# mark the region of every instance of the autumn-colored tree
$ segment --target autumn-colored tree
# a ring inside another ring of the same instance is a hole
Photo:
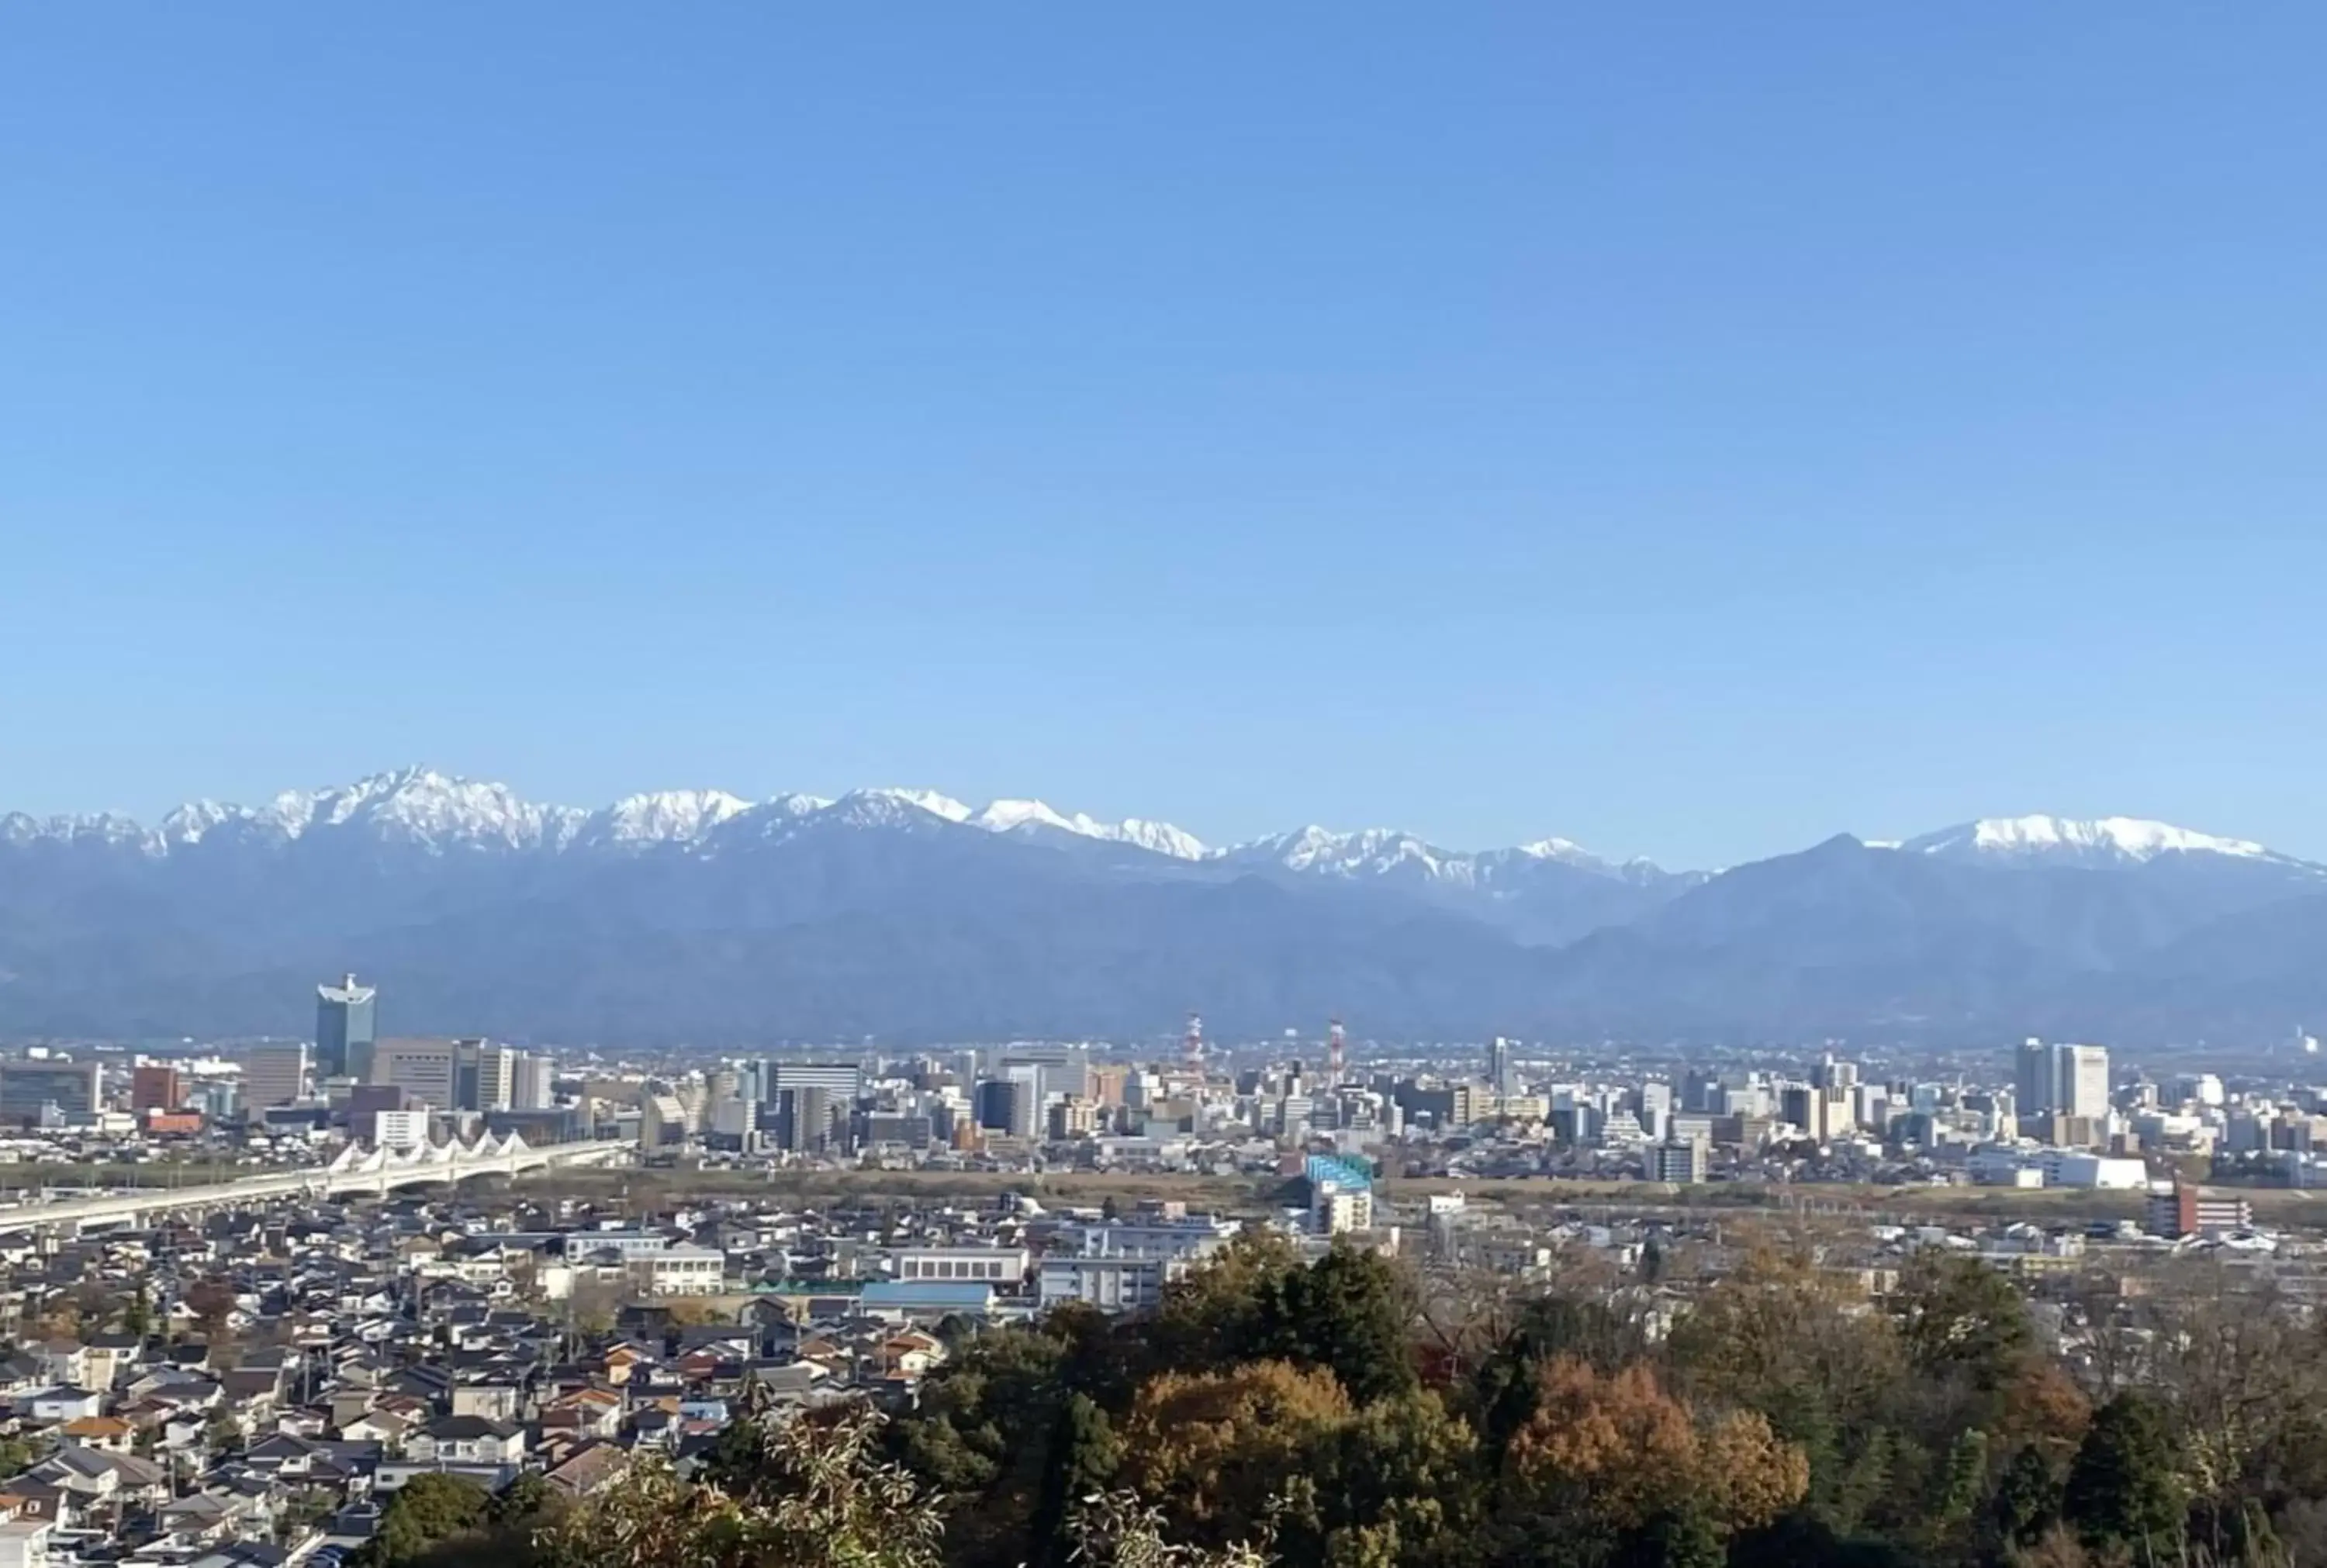
[[[1702,1423],[1688,1405],[1664,1390],[1652,1368],[1638,1363],[1606,1377],[1574,1358],[1559,1358],[1542,1369],[1535,1414],[1511,1442],[1507,1462],[1519,1484],[1554,1511],[1578,1513],[1617,1531],[1639,1530],[1679,1507],[1702,1517],[1721,1533],[1759,1527],[1799,1502],[1808,1485],[1808,1463],[1799,1450],[1777,1439],[1759,1413],[1740,1410]]]
[[[1124,1477],[1144,1497],[1164,1505],[1174,1518],[1191,1524],[1248,1528],[1303,1470],[1312,1450],[1356,1414],[1350,1398],[1330,1372],[1266,1360],[1212,1373],[1163,1373],[1140,1387],[1124,1425]]]

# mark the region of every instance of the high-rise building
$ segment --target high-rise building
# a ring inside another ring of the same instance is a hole
[[[780,1147],[790,1152],[824,1153],[832,1146],[836,1117],[834,1091],[819,1087],[793,1087],[781,1089],[778,1102],[777,1141]]]
[[[640,1141],[645,1147],[654,1148],[684,1143],[687,1136],[687,1114],[675,1097],[668,1094],[650,1094],[641,1099]]]
[[[519,1053],[514,1068],[509,1108],[521,1111],[550,1109],[554,1102],[552,1060],[547,1056],[536,1052]]]
[[[1007,1136],[1023,1138],[1035,1136],[1041,1107],[1038,1072],[1027,1070],[1011,1078],[986,1079],[977,1087],[977,1121],[981,1127]]]
[[[2100,1121],[2107,1116],[2110,1106],[2110,1078],[2107,1050],[2098,1046],[2067,1044],[2054,1047],[2059,1100],[2055,1108],[2064,1115]]]
[[[2105,1047],[2072,1044],[2051,1044],[2031,1038],[2015,1050],[2015,1107],[2019,1116],[2046,1118],[2061,1116],[2102,1121],[2109,1112],[2110,1090],[2108,1054]]]
[[[484,1039],[465,1039],[455,1041],[455,1079],[453,1108],[483,1112],[506,1111],[512,1106],[517,1051]]]
[[[7,1061],[0,1064],[0,1123],[14,1125],[39,1125],[53,1115],[66,1121],[84,1121],[93,1116],[101,1105],[99,1067],[95,1061],[45,1060]]]
[[[255,1122],[266,1109],[297,1103],[307,1097],[311,1061],[310,1048],[304,1041],[268,1043],[250,1050],[244,1066],[242,1103],[245,1115]]]
[[[1498,1096],[1506,1096],[1514,1092],[1511,1072],[1511,1055],[1510,1043],[1504,1036],[1495,1036],[1491,1041],[1488,1057],[1488,1082]]]
[[[144,1064],[133,1070],[131,1090],[131,1110],[141,1115],[149,1111],[170,1111],[177,1109],[184,1102],[184,1090],[182,1077],[178,1069],[166,1064]]]
[[[1646,1174],[1649,1181],[1675,1184],[1696,1184],[1705,1181],[1707,1163],[1707,1149],[1705,1142],[1696,1137],[1677,1138],[1650,1146],[1645,1153]]]
[[[395,1086],[405,1090],[408,1100],[435,1110],[460,1109],[457,1098],[459,1042],[448,1038],[396,1037],[377,1041],[372,1065],[371,1083]]]
[[[377,988],[360,985],[351,972],[337,985],[326,984],[318,986],[315,1067],[318,1076],[326,1078],[348,1078],[359,1082],[369,1082],[376,1041]]]

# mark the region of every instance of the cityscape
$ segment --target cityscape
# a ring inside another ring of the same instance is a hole
[[[608,1052],[396,1034],[393,979],[350,973],[314,985],[313,1037],[144,1050],[88,1043],[22,1047],[0,1062],[0,1228],[17,1474],[0,1485],[1,1535],[43,1562],[377,1562],[402,1489],[432,1476],[494,1495],[546,1484],[555,1509],[600,1507],[640,1465],[710,1463],[743,1421],[872,1404],[909,1418],[1001,1340],[1082,1311],[1137,1323],[1266,1239],[1294,1269],[1360,1255],[1393,1268],[1417,1302],[1472,1303],[1511,1292],[1605,1292],[1666,1327],[1776,1238],[1815,1239],[1819,1275],[1882,1303],[1938,1260],[1987,1272],[2045,1319],[2071,1362],[2099,1353],[2093,1301],[2172,1293],[2219,1270],[2304,1297],[2327,1281],[2327,1225],[2302,1204],[2327,1146],[2327,1084],[2143,1069],[2098,1046],[2032,1040],[1947,1060],[1862,1060],[1833,1047],[1706,1060],[1553,1050],[1514,1038],[1423,1048],[1360,1039],[1336,1019],[1308,1038],[1215,1041],[1192,1013],[1173,1050],[1029,1040],[906,1051]]]
[[[0,12],[0,1568],[2327,1568],[2327,722],[2319,637],[2326,554],[2326,6],[2064,6],[995,5],[81,0]]]

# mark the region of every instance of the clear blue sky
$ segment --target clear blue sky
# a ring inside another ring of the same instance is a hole
[[[1220,840],[1311,820],[1405,825],[1460,845],[1547,835],[1692,864],[2029,809],[2154,815],[2326,856],[2327,10],[2316,5],[858,5],[534,4],[126,5],[91,2],[13,9],[0,51],[0,807],[159,809],[197,793],[240,799],[419,761],[584,805],[632,789],[711,782],[748,794],[898,781],[1171,818]]]

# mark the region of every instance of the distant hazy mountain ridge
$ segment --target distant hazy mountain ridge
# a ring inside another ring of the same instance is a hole
[[[299,1030],[313,978],[354,966],[384,975],[400,1028],[473,1028],[531,1037],[745,1039],[1162,1031],[1192,1004],[1226,1027],[1271,1030],[1341,1013],[1376,1032],[1736,1037],[1806,1031],[1941,1037],[2059,1027],[2098,1035],[2276,1034],[2327,1005],[2327,869],[2249,843],[2135,818],[1995,817],[1883,845],[1847,838],[1711,875],[1605,860],[1558,837],[1490,851],[1454,851],[1399,830],[1300,830],[1219,848],[1167,822],[1099,820],[1026,798],[972,806],[934,792],[888,789],[752,800],[712,789],[640,793],[593,810],[530,802],[504,786],[414,768],[250,806],[190,802],[149,828],[119,817],[0,817],[0,1031],[121,1035]]]

